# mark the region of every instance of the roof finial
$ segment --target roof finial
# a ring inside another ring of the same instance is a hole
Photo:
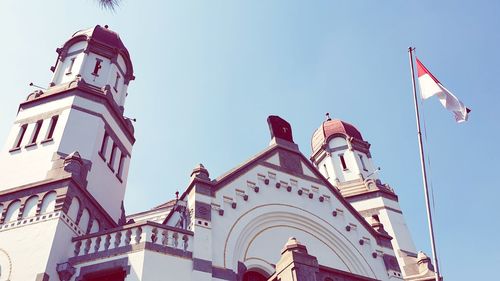
[[[107,25],[107,24],[103,27],[107,29],[110,27]]]
[[[179,197],[179,191],[176,191],[175,193],[176,197],[176,201],[178,201]]]
[[[326,121],[331,121],[332,120],[330,116],[330,113],[327,112],[326,115],[326,119],[327,117]]]

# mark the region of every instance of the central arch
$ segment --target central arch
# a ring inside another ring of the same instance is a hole
[[[247,270],[243,275],[242,281],[267,281],[270,276],[271,275],[257,268],[251,268]]]
[[[327,221],[308,211],[295,206],[284,204],[267,204],[254,207],[241,215],[233,224],[226,238],[224,246],[224,266],[227,268],[234,268],[238,261],[244,262],[248,269],[253,264],[260,264],[261,268],[267,272],[277,260],[267,260],[259,256],[249,255],[249,250],[254,242],[265,236],[270,237],[281,228],[281,234],[279,238],[279,245],[273,245],[273,252],[279,253],[289,236],[285,237],[281,237],[283,233],[287,233],[286,229],[301,233],[307,236],[308,241],[301,241],[307,246],[312,243],[320,244],[331,254],[336,256],[341,264],[337,264],[337,268],[345,268],[345,270],[355,274],[376,278],[376,274],[361,252],[357,249],[356,245],[349,240],[346,236]],[[262,262],[255,262],[260,259]],[[310,253],[314,255],[319,253]]]

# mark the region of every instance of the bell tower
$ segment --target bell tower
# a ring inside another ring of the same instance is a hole
[[[124,196],[128,169],[134,138],[134,129],[130,120],[123,115],[126,96],[129,82],[134,79],[132,65],[129,54],[118,34],[105,27],[97,26],[89,29],[78,31],[57,50],[58,55],[55,65],[50,69],[54,74],[48,89],[38,90],[32,93],[20,104],[18,113],[4,147],[0,154],[0,165],[2,172],[0,179],[0,195],[15,190],[56,180],[65,176],[65,162],[70,155],[72,160],[78,158],[82,171],[71,171],[79,174],[79,180],[85,191],[94,198],[116,223],[122,215],[122,203]]]
[[[68,248],[72,238],[105,230],[124,223],[123,202],[132,147],[135,141],[132,121],[123,115],[128,85],[134,78],[132,65],[129,54],[118,34],[105,27],[98,26],[77,32],[57,50],[57,60],[51,70],[54,76],[48,88],[34,91],[19,106],[18,112],[4,147],[0,152],[0,240],[9,242],[0,244],[0,252],[9,257],[9,262],[0,259],[3,276],[9,280],[56,280],[60,269],[71,270],[65,262],[73,250]]]
[[[370,144],[364,140],[360,132],[352,125],[344,121],[330,118],[327,113],[327,119],[313,134],[311,143],[313,152],[311,158],[312,162],[317,168],[341,193],[352,206],[370,223],[376,221],[382,224],[392,239],[392,245],[402,272],[405,277],[415,273],[417,252],[398,201],[398,197],[393,189],[388,185],[381,182],[377,175],[378,169],[373,163],[370,151]]]

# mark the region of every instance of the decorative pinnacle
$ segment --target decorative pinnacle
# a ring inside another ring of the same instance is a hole
[[[326,121],[331,121],[332,120],[330,116],[330,113],[327,112],[326,115]]]
[[[284,247],[282,250],[282,254],[286,252],[287,251],[307,253],[307,248],[303,245],[294,237],[290,237],[284,246]]]
[[[191,174],[191,177],[195,177],[200,178],[207,180],[210,180],[209,176],[209,172],[208,171],[204,166],[204,165],[200,163],[194,168]]]

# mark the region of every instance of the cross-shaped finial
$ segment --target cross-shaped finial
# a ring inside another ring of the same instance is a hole
[[[328,112],[326,113],[327,121],[331,121],[331,118],[329,113]]]

